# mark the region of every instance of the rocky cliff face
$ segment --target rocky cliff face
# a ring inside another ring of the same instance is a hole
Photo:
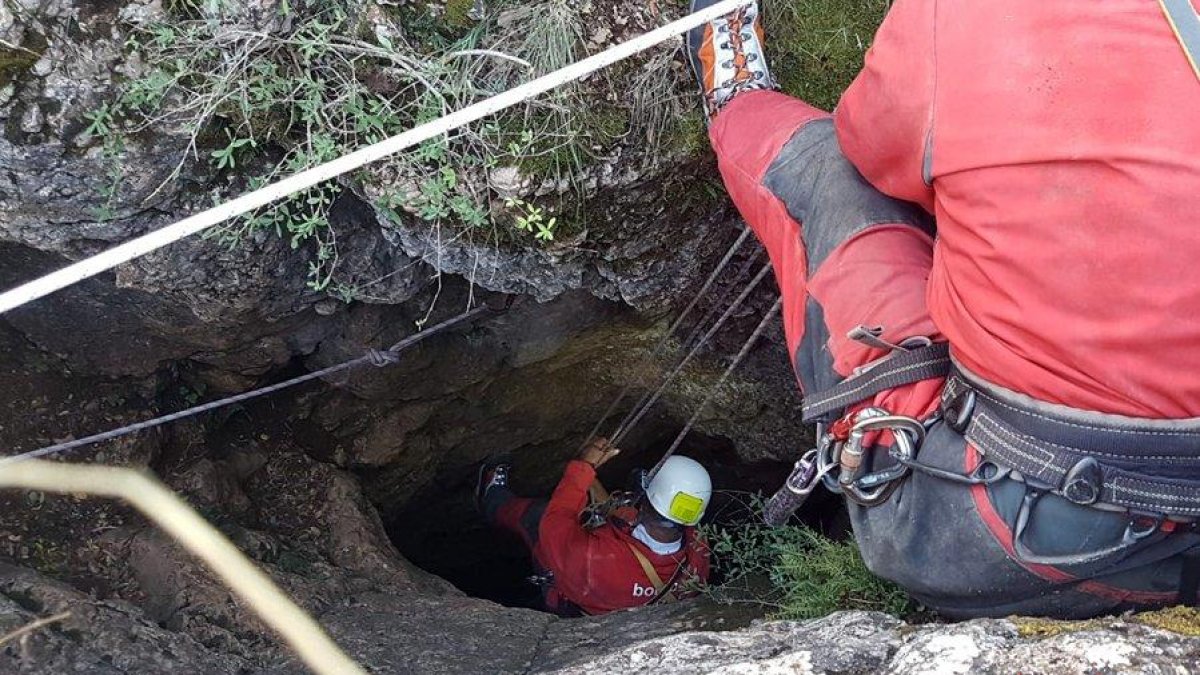
[[[549,490],[559,469],[620,388],[633,385],[631,403],[679,356],[677,350],[649,359],[670,318],[738,233],[727,206],[701,187],[713,173],[709,161],[681,153],[647,153],[633,140],[608,145],[574,175],[570,194],[587,221],[552,244],[448,238],[410,211],[380,208],[378,192],[406,179],[389,165],[347,181],[328,215],[348,293],[320,292],[306,285],[311,241],[294,248],[289,240],[261,231],[230,246],[206,239],[188,240],[9,314],[0,321],[0,351],[8,398],[0,415],[0,441],[14,452],[116,426],[343,360],[410,335],[421,325],[499,292],[525,298],[505,314],[427,341],[389,369],[371,370],[79,452],[70,459],[147,466],[209,516],[360,658],[381,672],[516,672],[601,652],[627,635],[644,637],[727,620],[710,611],[650,612],[614,622],[578,625],[472,598],[404,560],[395,546],[478,594],[510,598],[520,583],[519,552],[489,537],[470,506],[472,467],[487,455],[508,454],[518,461],[517,485],[532,492]],[[117,191],[112,150],[94,126],[96,115],[153,68],[130,47],[130,39],[187,3],[49,1],[0,5],[0,168],[0,284],[5,288],[177,219],[246,186],[202,159],[216,147],[202,145],[171,181],[194,131],[181,124],[154,125],[122,137]],[[286,654],[197,564],[121,505],[34,493],[3,495],[2,630],[66,609],[72,618],[5,649],[4,668],[32,672],[295,671]],[[778,340],[763,344],[701,420],[691,445],[718,467],[765,461],[766,474],[741,471],[751,482],[773,480],[804,435],[790,419],[797,405]],[[630,438],[628,463],[612,475],[652,462],[705,393],[771,297],[764,287]],[[567,189],[516,167],[496,167],[462,175],[488,184],[488,207],[506,224],[505,197],[531,204]],[[661,20],[643,9],[599,2],[587,7],[608,26],[579,47],[590,52]],[[371,34],[402,34],[406,26],[381,3],[343,3]],[[279,3],[264,2],[228,17],[229,30],[279,31]],[[472,571],[490,566],[505,573],[472,581]],[[670,69],[664,76],[686,87],[683,75]]]

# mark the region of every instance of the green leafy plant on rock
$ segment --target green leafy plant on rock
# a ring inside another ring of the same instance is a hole
[[[390,32],[362,14],[362,4],[348,0],[290,0],[266,6],[271,16],[249,19],[244,5],[223,0],[175,0],[161,19],[137,26],[125,46],[141,70],[123,85],[118,97],[87,114],[84,136],[99,140],[114,169],[103,207],[94,214],[99,219],[111,218],[119,196],[126,138],[160,128],[181,129],[188,134],[177,164],[162,185],[175,180],[189,163],[201,162],[224,181],[213,201],[257,188],[437,118],[576,59],[583,26],[576,5],[565,0],[547,0],[510,9],[536,24],[479,25],[452,39]],[[576,89],[569,86],[484,124],[459,129],[374,165],[371,173],[362,172],[353,180],[376,183],[365,190],[384,209],[409,212],[439,228],[443,221],[468,232],[494,230],[488,170],[503,162],[543,162],[547,170],[569,173],[581,168],[586,135],[573,112],[585,107]],[[239,247],[254,233],[267,230],[287,239],[293,248],[311,250],[309,288],[328,289],[338,267],[337,239],[329,221],[330,211],[349,183],[334,179],[212,230],[208,235],[231,247]],[[527,233],[539,242],[553,239],[554,218],[540,217],[543,207],[522,202],[513,236]]]
[[[791,524],[780,527],[769,527],[761,522],[762,497],[754,494],[748,500],[745,515],[724,524],[703,526],[703,533],[711,547],[715,569],[721,574],[721,582],[704,590],[714,600],[727,603],[746,602],[769,606],[775,619],[812,619],[842,610],[873,610],[903,616],[916,610],[911,600],[898,586],[875,576],[869,571],[853,541],[835,541],[807,527]]]

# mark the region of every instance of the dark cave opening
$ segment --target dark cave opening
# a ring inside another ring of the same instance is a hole
[[[472,495],[476,477],[475,467],[469,467],[439,481],[439,490],[430,490],[384,520],[393,543],[410,562],[448,581],[467,594],[508,606],[539,609],[539,589],[528,579],[533,573],[532,563],[523,543],[513,536],[490,528],[475,508]],[[749,464],[738,459],[732,440],[691,432],[681,453],[695,458],[707,467],[714,483],[714,496],[704,523],[744,522],[748,515],[746,505],[748,495],[758,492],[769,495],[780,485],[792,467],[786,462],[766,461]],[[600,479],[609,490],[625,488],[635,470],[650,467],[670,446],[679,428],[664,427],[639,444],[626,444],[625,452],[600,470]],[[825,532],[837,533],[845,530],[845,513],[840,500],[819,490],[799,518],[801,522]],[[516,462],[510,485],[519,496],[548,497],[559,476],[535,476]],[[564,462],[549,470],[557,472]]]

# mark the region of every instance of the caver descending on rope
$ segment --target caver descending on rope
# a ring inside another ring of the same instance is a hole
[[[768,68],[758,7],[742,10],[689,32],[686,50],[703,90],[711,138],[728,193],[768,251],[782,293],[785,332],[797,379],[806,396],[804,420],[819,423],[818,446],[803,456],[767,516],[781,521],[819,482],[846,495],[857,543],[868,566],[948,616],[1035,614],[1069,617],[1197,599],[1200,498],[1200,242],[1194,231],[1200,207],[1200,123],[1185,111],[1200,110],[1200,20],[1194,0],[1141,0],[981,3],[898,0],[890,9],[859,74],[831,115],[777,91]]]
[[[475,497],[488,522],[519,537],[530,551],[536,567],[546,609],[562,615],[595,614],[678,599],[694,591],[695,583],[708,579],[710,552],[695,530],[711,499],[712,487],[708,473],[697,461],[681,456],[671,456],[626,507],[613,509],[599,522],[580,522],[591,491],[602,490],[596,481],[596,470],[620,451],[602,437],[589,443],[576,460],[569,461],[557,487],[549,500],[518,497],[508,489],[508,463],[483,464]]]
[[[712,485],[708,473],[695,459],[674,455],[715,394],[742,361],[777,314],[782,304],[778,300],[760,321],[659,461],[647,472],[639,472],[632,490],[609,494],[596,478],[596,469],[619,452],[614,444],[595,434],[631,390],[625,386],[599,420],[576,460],[569,461],[552,498],[545,500],[518,497],[508,489],[509,463],[483,463],[476,491],[477,504],[491,525],[517,535],[530,551],[537,573],[531,578],[541,585],[545,609],[564,615],[595,614],[678,599],[695,591],[695,585],[708,579],[710,552],[695,530],[711,499]],[[765,277],[769,268],[764,268],[742,288],[713,322],[708,323],[728,294],[723,294],[693,333],[684,345],[690,347],[654,389],[647,392],[616,426],[615,438],[625,437],[648,412],[671,383],[696,356]],[[713,285],[746,238],[745,233],[730,248],[694,298],[672,324],[651,356],[660,356],[678,328]],[[747,263],[736,276],[730,289],[738,287],[750,267]]]

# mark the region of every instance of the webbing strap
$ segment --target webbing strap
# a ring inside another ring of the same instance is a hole
[[[1087,450],[1062,442],[1052,442],[1031,436],[1010,422],[986,393],[955,376],[949,388],[957,392],[967,388],[979,395],[964,434],[967,441],[990,462],[1019,472],[1028,481],[1047,486],[1068,499],[1085,504],[1098,503],[1123,507],[1134,511],[1177,516],[1200,516],[1200,481],[1151,475],[1115,466],[1110,454],[1098,449]],[[1090,474],[1077,469],[1093,466]],[[1074,497],[1080,494],[1087,495],[1086,501]],[[1148,448],[1146,460],[1155,456]],[[1120,455],[1126,462],[1134,455]],[[1072,485],[1076,480],[1085,481],[1084,485]],[[1081,444],[1089,439],[1081,436]]]
[[[1160,5],[1196,76],[1200,80],[1200,17],[1190,0],[1159,0]]]
[[[663,581],[653,565],[645,555],[640,552],[634,544],[630,542],[626,542],[630,550],[634,555],[644,572],[652,584],[656,592],[656,596],[662,593],[666,585]]]
[[[823,391],[805,397],[802,408],[802,418],[805,423],[830,421],[827,416],[841,411],[848,406],[868,399],[878,393],[924,380],[944,377],[949,373],[951,366],[948,343],[935,343],[930,345],[896,353],[863,373],[847,378],[838,384]]]

